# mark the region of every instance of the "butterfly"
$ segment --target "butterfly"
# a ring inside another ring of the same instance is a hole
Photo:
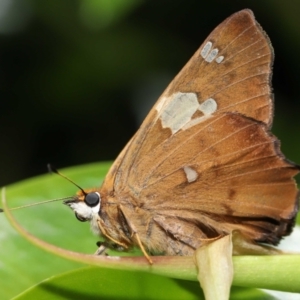
[[[269,39],[255,19],[252,11],[247,9],[235,13],[220,24],[208,37],[159,98],[138,130],[114,162],[100,188],[79,191],[75,197],[64,202],[74,211],[79,221],[90,221],[92,229],[105,238],[104,247],[126,250],[138,246],[151,263],[151,254],[178,255],[191,255],[208,240],[228,235],[235,230],[254,244],[261,243],[276,245],[282,237],[291,233],[298,207],[298,191],[293,177],[299,172],[300,167],[286,160],[281,152],[278,139],[270,133],[273,116],[273,97],[270,83],[272,72],[273,50]]]

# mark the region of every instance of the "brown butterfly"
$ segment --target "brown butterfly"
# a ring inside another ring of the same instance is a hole
[[[270,41],[257,22],[250,10],[242,10],[229,17],[214,30],[160,97],[140,127],[113,164],[100,188],[79,192],[75,198],[64,202],[73,209],[79,221],[90,221],[94,231],[105,238],[105,246],[124,249],[138,246],[151,263],[148,254],[190,255],[207,240],[214,239],[237,231],[248,240],[255,243],[277,244],[283,236],[291,233],[298,207],[298,192],[293,177],[299,172],[300,168],[285,159],[280,150],[278,139],[269,132],[273,116],[273,98],[270,85],[273,51]]]

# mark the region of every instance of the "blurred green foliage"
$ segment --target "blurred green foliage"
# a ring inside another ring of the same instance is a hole
[[[258,21],[269,35],[275,49],[274,84],[276,111],[273,131],[281,139],[283,151],[289,159],[300,162],[299,115],[300,108],[299,93],[300,62],[297,57],[300,50],[300,24],[299,20],[300,2],[284,2],[277,0],[254,1],[246,0],[235,1],[163,0],[159,1],[125,0],[67,0],[63,1],[14,0],[1,2],[0,31],[0,133],[1,147],[0,163],[1,167],[0,186],[38,174],[46,172],[46,163],[51,162],[59,167],[115,158],[125,144],[137,129],[142,119],[168,83],[192,55],[212,29],[232,13],[244,8],[252,8]]]

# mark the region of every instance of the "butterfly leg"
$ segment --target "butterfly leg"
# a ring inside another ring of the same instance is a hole
[[[100,230],[103,235],[104,236],[108,239],[112,241],[114,243],[121,246],[122,247],[126,249],[128,248],[126,244],[123,243],[116,240],[109,235],[106,230],[104,226],[102,226],[101,221],[101,219],[98,219],[97,222],[98,225]]]
[[[148,254],[145,249],[145,248],[142,243],[139,235],[137,230],[134,225],[129,219],[126,215],[125,211],[126,211],[125,207],[124,207],[120,205],[119,208],[120,211],[124,217],[131,231],[131,236],[134,237],[139,247],[150,264],[153,264],[153,262]]]
[[[99,247],[98,248],[94,254],[95,255],[108,255],[105,252],[107,248],[104,242],[99,241],[95,244]]]

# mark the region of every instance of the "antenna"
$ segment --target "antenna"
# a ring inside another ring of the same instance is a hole
[[[86,196],[87,194],[83,189],[72,180],[61,173],[55,168],[52,166],[50,165],[52,164],[47,164],[47,167],[50,173],[54,173],[62,177],[74,185],[81,190],[82,193]]]
[[[29,207],[47,203],[64,200],[69,200],[74,198],[71,197],[66,197],[62,198],[59,198],[43,201],[38,202],[24,205],[12,208],[9,208],[10,211]],[[47,167],[50,173],[54,173],[62,177],[74,185],[81,190],[84,195],[86,196],[87,194],[84,190],[73,181],[64,175],[62,174],[55,168],[49,164],[48,163]],[[4,211],[1,207],[0,209],[0,213],[4,212]]]
[[[65,197],[63,198],[59,198],[43,201],[38,202],[29,204],[16,207],[10,208],[9,209],[10,211],[20,209],[29,207],[38,205],[42,204],[47,203],[58,201],[71,199],[71,197]],[[4,212],[4,211],[1,207],[0,209],[0,213]]]

